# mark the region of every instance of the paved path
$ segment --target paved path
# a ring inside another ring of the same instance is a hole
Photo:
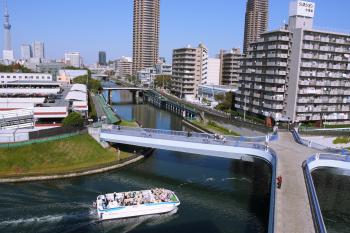
[[[271,146],[275,151],[278,157],[277,176],[281,175],[283,179],[281,190],[277,190],[276,201],[276,206],[275,233],[315,233],[311,211],[307,192],[302,167],[302,163],[313,154],[320,152],[296,143],[294,140],[290,132],[279,132],[279,140],[271,143]]]
[[[97,116],[99,119],[103,116],[105,116],[105,114],[100,104],[99,103],[98,97],[97,96],[92,94],[91,96],[93,101],[93,103],[95,106],[95,108]]]

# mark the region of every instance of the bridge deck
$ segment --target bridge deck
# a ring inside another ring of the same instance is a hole
[[[271,144],[272,147],[275,151],[278,157],[277,174],[282,176],[283,180],[281,189],[277,190],[276,201],[276,214],[275,233],[314,233],[315,231],[307,192],[302,167],[302,163],[313,154],[320,152],[296,143],[295,143],[291,134],[286,132],[279,133],[280,140]]]

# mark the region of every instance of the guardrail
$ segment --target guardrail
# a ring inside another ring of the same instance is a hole
[[[350,128],[310,128],[300,127],[299,130],[300,133],[307,135],[321,135],[338,136],[348,136],[350,133]]]
[[[303,168],[306,185],[309,198],[311,204],[311,208],[315,229],[317,233],[327,233],[327,232],[322,214],[314,184],[311,174],[313,170],[319,167],[336,167],[344,169],[346,167],[350,170],[350,160],[349,156],[341,156],[333,154],[317,154],[310,157],[305,161],[304,161],[302,166]],[[311,164],[316,162],[320,162],[320,165],[311,165]],[[339,166],[339,162],[346,165],[347,166]],[[323,165],[322,161],[327,161],[326,165]]]
[[[323,218],[322,214],[317,195],[313,181],[311,174],[311,172],[308,167],[307,165],[308,161],[305,161],[302,166],[303,168],[306,186],[310,203],[310,206],[313,218],[314,226],[317,233],[327,233]]]
[[[328,147],[325,146],[302,138],[296,129],[292,129],[292,134],[296,142],[300,144],[304,145],[308,147],[323,151],[329,153],[339,154],[346,155],[350,155],[350,151],[346,149],[340,149]]]
[[[265,136],[250,137],[242,136],[222,135],[207,133],[188,132],[182,131],[164,130],[160,129],[142,128],[127,127],[121,126],[107,125],[103,125],[102,127],[103,129],[114,130],[117,134],[121,130],[133,132],[143,133],[156,135],[179,136],[189,138],[197,138],[203,140],[209,140],[207,141],[214,140],[216,143],[219,139],[224,142],[237,142],[256,143],[260,143],[270,141],[274,141],[278,139],[278,134],[277,132],[273,134],[269,134]]]

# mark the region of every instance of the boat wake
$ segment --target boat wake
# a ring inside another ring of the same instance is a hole
[[[22,224],[42,223],[48,222],[50,223],[54,222],[58,222],[62,220],[65,216],[66,215],[47,215],[49,216],[36,217],[26,218],[14,219],[2,221],[0,221],[0,227],[7,226],[16,226]]]

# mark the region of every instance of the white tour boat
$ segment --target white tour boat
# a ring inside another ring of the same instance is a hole
[[[96,203],[97,213],[100,220],[116,219],[147,215],[157,214],[170,212],[177,208],[181,204],[178,198],[173,191],[160,188],[154,188],[156,189],[137,191],[133,191],[117,193],[111,193],[103,195],[98,195]]]

